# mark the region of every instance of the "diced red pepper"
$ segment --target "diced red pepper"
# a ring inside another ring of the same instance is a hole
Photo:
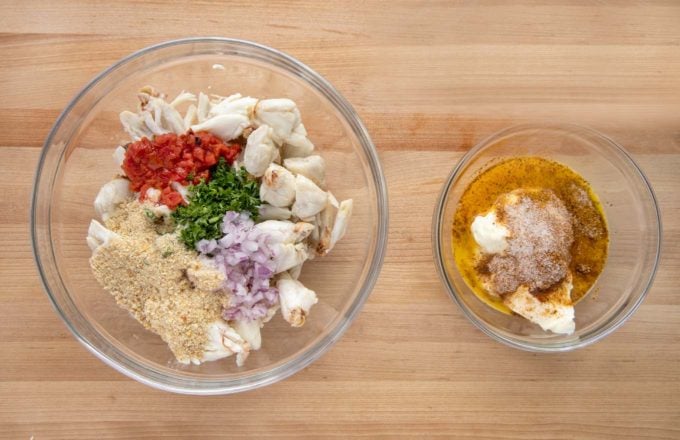
[[[140,199],[143,200],[149,187],[161,190],[161,197],[160,202],[173,209],[184,202],[181,195],[171,187],[172,182],[177,182],[183,185],[196,184],[203,180],[210,180],[210,168],[217,163],[219,157],[223,157],[231,165],[242,149],[238,143],[225,143],[215,136],[207,132],[189,132],[179,136],[171,133],[155,136],[152,140],[145,138],[128,145],[122,167],[129,179],[131,190],[140,192]]]

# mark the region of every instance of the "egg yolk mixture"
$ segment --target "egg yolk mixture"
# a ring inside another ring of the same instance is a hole
[[[512,313],[498,293],[501,279],[500,272],[493,273],[497,292],[489,291],[489,267],[502,266],[502,259],[489,265],[489,256],[483,253],[474,238],[471,226],[477,216],[482,216],[494,209],[498,210],[499,203],[509,199],[542,206],[548,213],[566,209],[566,217],[572,223],[568,229],[567,255],[559,261],[567,261],[568,267],[553,272],[561,275],[561,281],[568,279],[573,286],[571,293],[571,303],[575,303],[586,295],[604,268],[608,249],[608,231],[602,205],[586,180],[565,165],[539,157],[518,157],[498,161],[489,165],[475,177],[461,196],[453,222],[453,246],[455,261],[465,281],[479,298],[491,307],[508,314]],[[530,292],[541,301],[542,291],[529,283],[525,283]],[[520,213],[515,215],[515,223],[523,219],[518,206],[505,205]],[[516,274],[517,270],[508,266],[507,274]],[[510,289],[516,288],[517,280],[513,278]]]

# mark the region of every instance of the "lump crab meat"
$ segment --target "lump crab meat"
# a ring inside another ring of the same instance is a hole
[[[150,138],[154,133],[147,127],[144,115],[131,112],[132,111],[122,111],[119,116],[120,121],[124,129],[133,140],[139,140],[144,137]]]
[[[140,108],[139,112],[135,113],[128,111],[121,112],[119,118],[125,130],[134,140],[138,140],[144,137],[150,137],[170,132],[181,134],[185,132],[188,128],[186,122],[187,116],[182,117],[176,107],[182,104],[195,101],[196,99],[195,95],[187,92],[182,92],[170,103],[166,102],[163,95],[159,94],[153,87],[145,86],[140,91],[138,95],[140,102]]]
[[[268,220],[254,226],[255,228],[269,237],[269,244],[273,253],[273,261],[275,265],[274,273],[280,273],[300,265],[310,257],[307,251],[307,245],[303,242],[311,233],[315,226],[305,222],[299,222],[295,223],[287,221]]]
[[[268,203],[273,206],[281,208],[289,207],[292,204],[296,194],[296,179],[291,172],[279,165],[271,163],[265,172],[262,179],[260,189],[260,196],[261,200]]]
[[[281,145],[290,137],[293,131],[300,123],[300,114],[294,101],[287,99],[266,99],[258,102],[255,107],[254,116],[254,120],[257,125],[267,125],[272,128],[274,141]]]
[[[298,174],[295,178],[295,202],[292,207],[292,213],[300,219],[307,219],[313,217],[321,211],[326,205],[328,198],[327,193],[319,188],[313,181],[302,175]]]
[[[201,92],[199,95],[197,105],[196,114],[196,118],[199,124],[203,122],[208,118],[208,116],[211,106],[209,98],[207,95]]]
[[[118,234],[108,229],[97,221],[93,219],[90,223],[86,240],[89,247],[93,254],[102,246],[107,246],[113,241],[120,238]]]
[[[207,333],[208,341],[204,347],[204,351],[201,358],[192,358],[190,362],[197,365],[203,362],[218,360],[236,354],[236,362],[237,366],[242,366],[249,355],[251,349],[256,349],[235,330],[222,320],[218,320],[208,325]],[[182,363],[190,363],[186,361]]]
[[[246,145],[243,159],[243,163],[247,171],[255,177],[261,177],[265,172],[270,164],[276,160],[279,156],[279,152],[272,139],[272,128],[266,125],[262,125],[249,135]]]
[[[317,216],[318,238],[312,242],[318,255],[326,255],[344,235],[346,232],[353,208],[353,199],[348,199],[339,203],[332,193],[328,192],[328,202],[326,206]]]
[[[282,149],[283,157],[289,158],[294,157],[305,157],[311,155],[314,150],[314,144],[308,139],[308,135],[304,126],[301,122],[291,133],[289,137],[284,140]]]
[[[97,213],[102,220],[106,221],[114,212],[120,203],[121,203],[132,197],[132,193],[129,188],[129,180],[122,178],[115,178],[102,186],[95,199],[94,206]]]
[[[118,146],[114,151],[113,156],[112,154],[115,164],[119,167],[121,167],[123,163],[125,157],[126,149],[122,146]]]
[[[290,218],[292,214],[290,210],[286,208],[281,208],[277,207],[264,203],[259,207],[259,220],[286,220]]]
[[[329,250],[333,248],[338,241],[343,238],[346,232],[353,209],[353,199],[349,199],[341,201],[335,220],[331,234]]]
[[[256,98],[248,97],[243,97],[239,94],[234,94],[213,105],[208,112],[208,116],[215,116],[225,114],[237,114],[248,118],[249,120],[253,118],[255,106],[258,101]]]
[[[302,157],[289,157],[283,161],[283,166],[295,174],[303,175],[320,187],[325,187],[325,162],[321,156],[317,155],[312,156]]]
[[[281,308],[284,319],[294,327],[300,327],[304,324],[312,306],[318,302],[318,300],[315,292],[307,288],[300,282],[292,278],[289,274],[283,273],[276,284],[279,291]]]
[[[220,114],[197,124],[191,126],[191,130],[195,132],[202,131],[208,131],[225,141],[233,140],[241,135],[245,129],[250,125],[249,119],[245,116],[238,114]]]
[[[270,243],[277,244],[281,243],[285,244],[292,243],[299,243],[308,237],[314,228],[314,225],[306,222],[299,222],[295,223],[288,221],[269,220],[256,224],[255,227],[258,231],[267,235]]]

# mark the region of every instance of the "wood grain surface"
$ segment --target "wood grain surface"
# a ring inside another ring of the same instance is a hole
[[[312,439],[357,436],[369,438],[428,437],[493,439],[680,439],[680,83],[680,3],[624,1],[529,1],[371,2],[232,2],[148,0],[107,2],[1,1],[0,6],[0,200],[0,437],[22,439],[283,437]],[[205,35],[227,36],[254,40],[288,52],[324,75],[356,107],[378,147],[389,188],[391,218],[387,256],[378,284],[357,320],[336,347],[313,365],[279,384],[239,395],[202,398],[164,393],[136,383],[103,364],[77,343],[50,307],[34,268],[28,234],[28,206],[35,166],[45,135],[68,100],[95,74],[131,51],[172,38]],[[436,276],[431,248],[431,216],[441,185],[453,166],[475,142],[512,123],[547,120],[585,124],[605,132],[625,146],[645,170],[657,194],[663,215],[665,247],[655,284],[639,311],[617,333],[586,349],[562,355],[539,355],[517,351],[495,343],[471,325],[448,297]]]

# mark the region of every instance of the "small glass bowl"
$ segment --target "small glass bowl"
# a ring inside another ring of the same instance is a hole
[[[375,148],[363,124],[348,102],[321,76],[290,56],[256,43],[222,38],[195,38],[166,42],[134,53],[109,68],[91,81],[69,104],[57,120],[44,145],[35,180],[31,216],[34,254],[45,289],[57,312],[77,339],[96,356],[119,371],[143,383],[168,391],[195,394],[225,394],[248,390],[276,382],[304,368],[324,353],[346,330],[369,295],[380,271],[386,245],[388,214],[386,185]],[[94,279],[88,263],[90,253],[85,240],[90,219],[97,217],[92,204],[100,187],[118,172],[111,156],[115,147],[129,141],[120,124],[118,114],[123,110],[136,109],[138,89],[148,84],[172,97],[184,90],[228,95],[236,92],[260,98],[291,98],[297,103],[310,137],[327,163],[327,184],[338,199],[354,198],[354,212],[346,235],[328,256],[306,263],[301,278],[305,285],[317,292],[319,299],[303,328],[292,328],[278,315],[262,329],[262,349],[252,353],[243,367],[236,367],[233,357],[196,366],[179,364],[164,342],[133,319]]]
[[[478,144],[466,154],[452,172],[445,184],[433,217],[433,241],[437,269],[448,292],[470,321],[492,338],[513,347],[530,351],[545,352],[568,351],[585,346],[601,339],[623,324],[640,305],[652,283],[659,259],[661,239],[660,215],[654,193],[643,173],[622,147],[607,137],[593,130],[573,125],[520,125],[503,130]],[[454,260],[452,244],[452,224],[460,197],[475,176],[494,160],[520,156],[538,156],[559,162],[576,171],[589,182],[603,205],[609,229],[610,238],[608,259],[602,273],[588,294],[575,305],[576,332],[571,335],[559,335],[543,331],[540,327],[517,315],[507,315],[493,309],[482,302],[465,283]]]

